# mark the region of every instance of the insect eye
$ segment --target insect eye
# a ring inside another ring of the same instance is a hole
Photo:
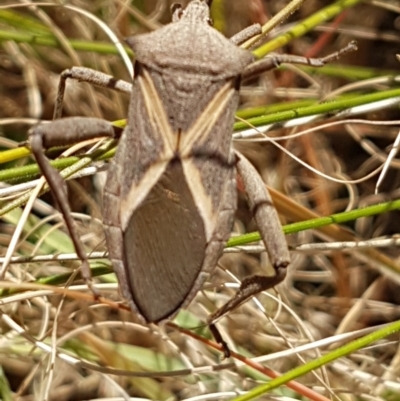
[[[179,3],[174,3],[171,5],[172,21],[175,22],[182,18],[183,13],[183,9],[181,4]]]
[[[208,18],[207,21],[208,25],[212,27],[213,27],[213,20],[210,18]]]

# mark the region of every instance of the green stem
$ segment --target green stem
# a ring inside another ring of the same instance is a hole
[[[257,59],[261,58],[273,51],[284,46],[296,37],[300,37],[317,26],[333,18],[347,8],[352,7],[363,0],[339,0],[332,4],[322,9],[306,19],[301,23],[297,24],[293,28],[262,46],[253,51],[253,53]]]

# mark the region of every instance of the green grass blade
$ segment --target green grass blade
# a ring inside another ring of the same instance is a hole
[[[320,10],[311,16],[304,20],[282,35],[279,36],[253,51],[256,58],[261,58],[271,52],[288,44],[293,38],[302,36],[317,26],[333,18],[347,8],[352,7],[363,0],[340,0]]]

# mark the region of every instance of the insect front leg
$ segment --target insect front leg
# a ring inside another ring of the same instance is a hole
[[[117,79],[110,75],[85,67],[73,67],[70,69],[64,70],[60,75],[55,104],[53,119],[55,120],[60,118],[62,114],[62,109],[66,84],[67,79],[72,79],[80,82],[84,82],[98,86],[112,89],[124,93],[130,94],[132,88],[131,84],[123,80]]]
[[[219,309],[210,316],[208,320],[211,324],[226,313],[235,308],[253,296],[261,292],[271,288],[283,281],[286,275],[286,269],[290,262],[290,255],[278,216],[270,195],[265,185],[257,171],[247,159],[237,151],[237,170],[243,180],[245,190],[247,195],[250,208],[258,227],[270,259],[272,265],[275,271],[275,276],[270,276],[256,275],[245,278],[235,296]]]
[[[251,64],[245,69],[242,75],[243,80],[252,78],[260,74],[260,73],[268,71],[280,66],[282,63],[303,65],[315,67],[321,67],[339,58],[343,55],[349,52],[356,51],[357,47],[356,42],[352,40],[348,45],[341,49],[324,57],[318,58],[309,58],[300,56],[288,55],[270,55]]]
[[[82,275],[85,280],[92,289],[90,268],[84,247],[79,237],[75,223],[72,217],[67,195],[66,185],[64,180],[56,169],[52,167],[44,153],[45,149],[56,146],[67,145],[94,138],[101,137],[116,137],[119,129],[115,127],[107,121],[95,118],[79,117],[72,117],[53,121],[53,122],[36,126],[30,129],[29,134],[29,141],[32,152],[54,195],[63,216],[78,256],[82,262]]]

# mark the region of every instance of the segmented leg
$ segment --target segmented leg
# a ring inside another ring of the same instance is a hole
[[[79,237],[75,223],[72,217],[67,195],[66,185],[64,180],[56,169],[52,167],[45,155],[44,150],[51,147],[63,145],[67,145],[90,139],[104,136],[109,137],[115,137],[117,133],[118,129],[114,127],[108,122],[104,120],[94,118],[76,117],[72,117],[53,121],[48,124],[42,124],[32,128],[29,133],[30,146],[35,158],[53,193],[63,216],[78,256],[82,261],[82,276],[95,293],[90,281],[91,275],[89,264],[83,245]]]
[[[255,275],[244,279],[238,291],[232,299],[215,312],[209,316],[208,320],[211,324],[226,313],[235,308],[253,296],[261,292],[271,288],[283,281],[286,275],[286,269],[290,262],[290,255],[278,216],[269,193],[259,174],[248,160],[241,153],[236,152],[237,160],[237,170],[242,178],[247,196],[250,209],[255,219],[270,259],[271,263],[275,271],[275,276],[267,276]]]
[[[60,75],[60,77],[55,104],[53,119],[55,120],[61,117],[62,112],[62,108],[65,90],[66,82],[67,79],[71,79],[96,85],[102,87],[108,88],[129,94],[132,88],[131,84],[125,81],[116,79],[112,76],[89,68],[81,67],[73,67],[70,69],[64,70]]]
[[[300,56],[286,55],[274,55],[268,56],[253,63],[246,68],[242,74],[242,78],[245,79],[253,78],[261,73],[274,69],[284,63],[304,65],[315,67],[321,67],[328,63],[341,57],[343,54],[357,50],[356,42],[351,42],[345,47],[340,50],[321,58],[309,58]]]

